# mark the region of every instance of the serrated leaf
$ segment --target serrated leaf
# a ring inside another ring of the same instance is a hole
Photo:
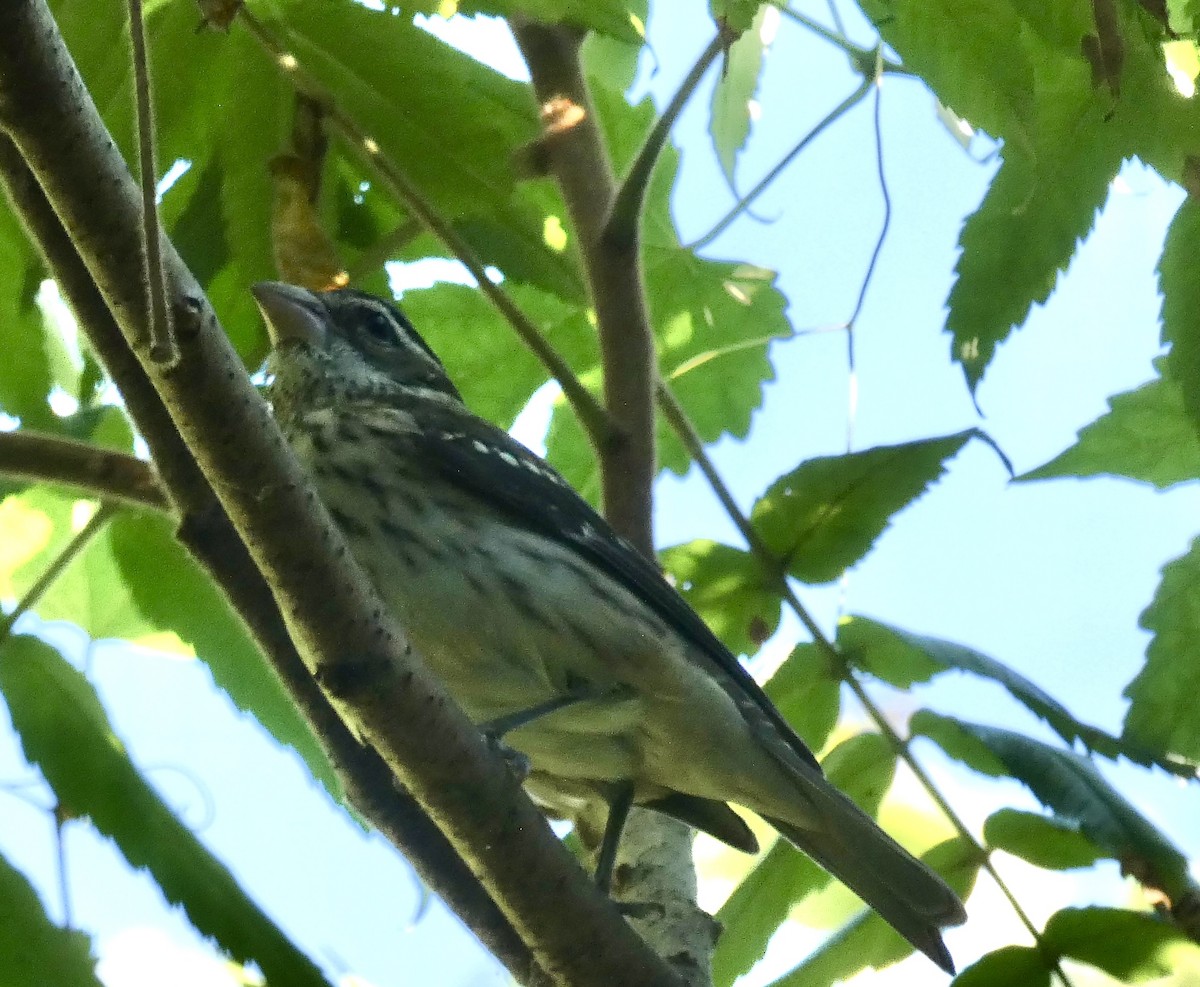
[[[1077,719],[1060,703],[1027,678],[1001,662],[964,645],[913,633],[859,616],[843,619],[838,629],[838,643],[849,660],[864,670],[900,688],[907,688],[919,681],[927,681],[940,671],[958,670],[998,683],[1017,701],[1043,720],[1069,745],[1079,740],[1091,751],[1114,760],[1122,756],[1140,765],[1155,765],[1186,778],[1195,776],[1195,768],[1170,758],[1157,756],[1151,749],[1128,738],[1119,738]]]
[[[26,635],[15,635],[0,643],[0,686],[26,758],[39,767],[61,803],[89,819],[99,831],[113,840],[132,867],[148,869],[168,900],[183,907],[194,926],[239,962],[255,962],[271,982],[329,987],[320,972],[247,897],[231,874],[175,817],[137,771],[114,732],[91,685],[50,646]]]
[[[1131,391],[1108,398],[1109,411],[1081,430],[1076,443],[1047,463],[1016,478],[1020,482],[1060,477],[1120,476],[1151,484],[1159,490],[1200,478],[1200,432],[1184,406],[1183,390],[1178,381],[1162,376]]]
[[[880,969],[904,958],[913,952],[913,947],[904,940],[873,911],[867,910],[847,924],[787,975],[773,982],[772,987],[821,987],[846,979],[865,968]],[[977,875],[979,866],[977,855],[970,846],[955,838],[937,845],[921,857],[963,900],[967,897]]]
[[[1200,761],[1200,717],[1196,716],[1194,697],[1200,692],[1200,662],[1196,662],[1194,646],[1200,631],[1200,538],[1191,544],[1186,554],[1166,565],[1153,600],[1140,617],[1139,624],[1153,635],[1146,652],[1146,663],[1124,692],[1131,702],[1123,728],[1124,737],[1149,748],[1179,755],[1195,763]]]
[[[1193,963],[1200,959],[1200,946],[1188,940],[1183,931],[1151,914],[1111,908],[1064,908],[1050,918],[1043,933],[1043,944],[1061,956],[1097,967],[1123,983],[1141,983],[1168,975],[1178,970],[1183,954],[1189,954]]]
[[[992,777],[1005,777],[1008,772],[1004,763],[980,740],[967,730],[960,721],[925,710],[920,710],[910,718],[910,732],[915,736],[919,735],[927,737],[939,746],[945,753],[979,773]]]
[[[25,877],[0,854],[0,983],[9,987],[49,983],[57,987],[103,987],[96,975],[89,937],[78,931],[61,928],[46,915],[36,892]]]
[[[1058,749],[1009,730],[967,722],[922,711],[913,721],[913,730],[933,736],[926,727],[937,720],[980,745],[1003,767],[1005,773],[1024,784],[1044,804],[1064,820],[1073,824],[1110,858],[1120,861],[1124,869],[1148,886],[1161,890],[1174,901],[1191,887],[1187,859],[1170,840],[1109,785],[1087,758],[1070,751]]]
[[[782,560],[789,574],[807,583],[830,583],[863,558],[886,528],[894,514],[920,497],[945,471],[945,465],[977,431],[972,429],[941,438],[880,447],[861,452],[811,459],[775,481],[753,506],[750,519],[769,549]]]
[[[341,799],[341,787],[330,762],[295,705],[235,615],[207,577],[173,537],[169,521],[156,516],[128,514],[112,520],[107,534],[115,567],[141,617],[150,629],[174,632],[204,660],[218,686],[226,692],[237,707],[252,714],[278,742],[295,750],[313,775],[335,799]]]
[[[665,549],[659,553],[664,570],[673,577],[677,589],[734,654],[751,655],[757,652],[764,641],[774,633],[779,624],[782,600],[778,586],[764,576],[761,566],[749,552],[707,540],[698,540]]]
[[[763,24],[770,7],[749,4],[750,22],[744,25],[731,23],[732,27],[743,28],[743,33],[727,48],[720,77],[713,91],[710,110],[709,133],[727,182],[733,187],[736,161],[749,136],[751,120],[751,105],[758,87],[767,40],[763,32]]]
[[[941,102],[1004,142],[1002,167],[981,207],[964,225],[957,282],[950,294],[948,327],[954,338],[954,353],[973,388],[979,382],[1000,341],[1025,320],[1031,305],[1045,300],[1105,198],[1108,185],[1124,159],[1137,155],[1174,178],[1182,169],[1180,132],[1194,131],[1194,115],[1170,90],[1156,33],[1146,30],[1133,4],[1120,4],[1117,30],[1125,44],[1123,69],[1098,83],[1080,49],[1081,39],[1095,37],[1096,26],[1086,3],[1036,5],[999,0],[937,0],[932,4],[911,0],[868,0],[863,8],[910,68],[927,81]],[[955,24],[952,32],[937,28],[938,24]]]
[[[740,885],[716,916],[725,929],[713,956],[713,978],[716,985],[728,985],[748,970],[761,958],[772,935],[785,920],[794,905],[831,882],[830,876],[808,857],[779,840]],[[835,748],[822,763],[829,779],[872,816],[876,815],[881,801],[891,783],[896,760],[883,738],[875,734],[863,734],[851,738]]]
[[[507,322],[477,289],[453,284],[439,284],[426,290],[406,290],[401,306],[443,362],[473,412],[507,428],[534,393],[549,378],[546,369],[520,341]],[[526,286],[511,285],[508,292],[564,359],[572,363],[587,340],[579,340],[580,333],[588,334],[591,330],[578,324],[576,307],[555,296]]]
[[[959,974],[952,983],[956,987],[1051,987],[1051,970],[1047,967],[1045,959],[1035,947],[1007,946],[986,954]]]
[[[796,646],[788,658],[777,670],[765,686],[766,693],[791,726],[813,750],[820,751],[825,745],[836,724],[840,709],[840,680],[830,667],[827,658],[817,644],[801,643]]]
[[[1078,825],[1067,821],[1018,810],[1005,808],[994,812],[984,823],[983,834],[987,846],[1006,851],[1040,867],[1056,870],[1068,870],[1090,866],[1104,856],[1104,852],[1079,830]]]
[[[1158,269],[1160,290],[1163,296],[1162,319],[1162,339],[1172,347],[1166,365],[1166,374],[1179,387],[1183,406],[1195,429],[1200,428],[1200,308],[1200,289],[1194,277],[1189,276],[1190,261],[1200,247],[1200,203],[1189,197],[1181,205],[1168,230]]]

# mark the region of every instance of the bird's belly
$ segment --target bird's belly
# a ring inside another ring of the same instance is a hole
[[[418,518],[401,519],[394,511],[388,521],[408,534],[404,542],[345,529],[351,546],[419,654],[473,721],[482,725],[567,695],[584,694],[590,697],[515,729],[504,737],[505,743],[527,755],[537,771],[568,777],[617,782],[640,774],[639,724],[644,720],[643,699],[626,682],[621,659],[635,649],[647,654],[660,648],[667,629],[648,612],[639,618],[619,611],[627,602],[618,596],[619,587],[605,585],[581,563],[567,560],[567,552],[530,533],[497,523],[470,530],[438,509],[427,507]]]

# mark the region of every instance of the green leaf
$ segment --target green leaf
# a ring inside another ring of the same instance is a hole
[[[111,523],[99,533],[39,600],[34,612],[44,621],[67,621],[80,627],[92,638],[114,638],[136,641],[146,638],[156,629],[142,619],[117,568],[112,552]],[[22,595],[37,579],[87,521],[96,508],[96,502],[82,499],[70,493],[43,486],[33,486],[5,500],[4,507],[11,517],[25,516],[36,528],[42,548],[35,554],[27,555],[12,573],[10,585],[16,595]],[[40,539],[40,534],[49,531],[49,537]]]
[[[913,952],[913,947],[904,940],[872,910],[862,912],[788,974],[774,982],[770,987],[820,987],[844,980],[865,968],[880,969],[904,958]],[[920,858],[944,878],[962,899],[967,897],[978,873],[979,863],[972,847],[955,838],[938,844]]]
[[[47,401],[53,381],[49,355],[48,329],[34,301],[43,274],[42,269],[5,199],[0,201],[0,277],[7,288],[0,296],[0,322],[4,327],[4,343],[7,372],[0,374],[0,411],[21,419],[26,427],[56,430],[56,421]]]
[[[716,985],[727,985],[746,972],[761,958],[772,935],[785,920],[794,905],[830,883],[831,877],[808,857],[779,839],[771,850],[746,877],[715,917],[726,928],[717,945],[713,960],[713,978]],[[880,803],[894,776],[895,756],[880,735],[862,734],[851,738],[835,748],[822,763],[829,779],[872,816],[877,814]]]
[[[676,587],[722,641],[736,654],[753,655],[778,627],[782,600],[777,583],[764,576],[761,564],[748,552],[708,540],[697,540],[660,551],[660,560],[666,572],[673,576]]]
[[[217,685],[225,691],[238,708],[251,713],[278,742],[297,751],[312,774],[336,800],[341,798],[341,787],[330,762],[274,672],[266,662],[241,623],[209,579],[173,537],[170,522],[157,516],[128,514],[117,518],[109,525],[108,538],[116,570],[113,580],[126,588],[135,607],[150,628],[173,631],[203,658]]]
[[[1110,858],[1120,861],[1123,868],[1148,886],[1161,890],[1174,902],[1191,888],[1187,859],[1170,840],[1109,785],[1086,757],[1047,745],[1008,730],[972,723],[923,711],[913,718],[913,731],[933,736],[928,726],[939,721],[980,745],[1009,775],[1027,786],[1043,805],[1051,809],[1069,825],[1073,825]],[[946,748],[952,756],[959,756],[958,751]]]
[[[776,480],[754,505],[750,519],[769,549],[782,560],[789,574],[807,583],[825,583],[838,579],[844,571],[862,559],[887,527],[894,514],[920,497],[945,471],[945,465],[970,438],[981,435],[974,429],[941,438],[873,448],[862,452],[812,459]]]
[[[640,20],[631,17],[630,4],[616,0],[463,0],[455,5],[461,14],[483,13],[507,18],[515,14],[521,14],[533,20],[548,24],[563,23],[591,29],[628,42],[640,42],[644,31],[640,26]],[[430,14],[440,13],[446,6],[442,0],[420,0],[405,8]]]
[[[39,767],[61,803],[88,817],[100,832],[113,839],[132,867],[149,869],[168,901],[182,906],[196,929],[215,940],[237,962],[256,962],[270,982],[328,987],[323,975],[244,894],[230,872],[181,824],[137,771],[115,734],[91,685],[50,646],[30,636],[16,635],[0,643],[0,686],[27,760]]]
[[[1046,966],[1046,962],[1036,947],[1007,946],[986,954],[959,974],[953,982],[954,987],[1032,987],[1051,987],[1051,970]]]
[[[813,750],[823,750],[837,721],[840,710],[840,679],[830,667],[824,652],[814,643],[801,643],[796,646],[786,661],[778,668],[765,687],[766,693],[787,721]]]
[[[758,88],[766,45],[762,29],[768,6],[751,5],[751,20],[737,39],[727,48],[721,75],[713,91],[710,114],[709,131],[718,158],[727,181],[733,188],[736,158],[745,145],[750,132],[751,115],[750,108]]]
[[[1139,625],[1154,635],[1147,649],[1145,665],[1124,692],[1131,701],[1124,725],[1124,735],[1132,741],[1152,749],[1180,755],[1194,763],[1200,761],[1200,717],[1196,716],[1195,697],[1200,691],[1200,662],[1196,662],[1194,646],[1200,632],[1200,539],[1196,539],[1184,556],[1167,564],[1153,600],[1140,617]]]
[[[1180,390],[1183,408],[1190,418],[1194,429],[1200,428],[1200,307],[1200,288],[1195,277],[1193,260],[1200,245],[1200,204],[1188,197],[1181,205],[1168,230],[1158,269],[1160,290],[1163,296],[1162,321],[1162,340],[1172,346],[1166,365],[1167,374]],[[1186,448],[1192,448],[1197,440],[1194,433]]]
[[[423,290],[405,291],[401,306],[443,362],[473,412],[507,428],[535,392],[549,377],[539,360],[522,344],[509,324],[477,289],[445,283]],[[563,357],[571,359],[588,343],[578,337],[591,331],[576,318],[578,309],[555,296],[521,285],[508,285],[508,292]]]
[[[1090,751],[1114,760],[1121,756],[1144,766],[1157,765],[1170,772],[1187,777],[1195,776],[1195,768],[1170,758],[1157,756],[1151,749],[1128,738],[1119,738],[1077,719],[1061,704],[1031,681],[1001,662],[964,645],[916,634],[866,618],[855,616],[842,621],[838,629],[838,645],[855,665],[900,688],[908,688],[917,681],[926,681],[943,670],[959,670],[1000,684],[1020,703],[1047,723],[1068,745],[1080,740]]]
[[[863,8],[907,65],[929,84],[941,103],[1003,142],[1003,164],[981,206],[963,225],[956,282],[949,297],[947,327],[953,337],[954,358],[961,363],[972,389],[978,384],[999,343],[1026,318],[1031,306],[1046,299],[1076,250],[1077,241],[1089,231],[1123,158],[1133,152],[1134,140],[1146,145],[1150,110],[1159,111],[1167,98],[1161,87],[1161,56],[1140,30],[1135,15],[1124,18],[1129,47],[1121,100],[1115,110],[1109,89],[1095,86],[1086,60],[1080,54],[1080,39],[1094,32],[1092,20],[1084,3],[1037,5],[1000,0],[867,0]]]
[[[1125,984],[1142,983],[1178,972],[1186,955],[1194,965],[1200,958],[1200,947],[1189,940],[1181,929],[1150,914],[1110,908],[1064,908],[1051,917],[1044,930],[1043,943],[1060,955],[1098,968]]]
[[[1200,431],[1185,409],[1183,391],[1178,381],[1167,376],[1147,383],[1132,391],[1113,396],[1108,401],[1110,411],[1082,429],[1075,444],[1047,463],[1018,477],[1018,482],[1067,476],[1086,477],[1102,475],[1121,476],[1148,483],[1161,490],[1200,478]]]
[[[51,984],[57,987],[101,987],[101,982],[95,974],[90,941],[84,933],[59,927],[46,915],[35,890],[25,877],[0,854],[0,984],[13,987],[38,984]]]
[[[1003,778],[1009,773],[1003,761],[959,721],[927,710],[920,710],[910,719],[910,731],[914,736],[921,735],[926,736],[939,746],[945,753],[979,773],[991,777]]]
[[[1056,870],[1068,870],[1090,866],[1105,855],[1103,851],[1081,832],[1077,824],[1028,812],[1005,808],[995,812],[985,821],[983,835],[988,846],[1006,851],[1040,867]]]

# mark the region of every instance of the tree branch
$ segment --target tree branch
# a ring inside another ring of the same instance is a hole
[[[533,965],[530,952],[471,871],[409,793],[397,788],[390,770],[376,752],[358,742],[318,687],[290,639],[271,591],[174,426],[162,402],[134,355],[39,185],[10,139],[0,134],[0,170],[10,202],[33,239],[95,351],[122,392],[126,407],[151,451],[156,469],[164,480],[165,498],[181,521],[177,536],[220,588],[246,626],[322,744],[344,788],[348,801],[409,859],[425,884],[443,899],[515,976],[524,977]]]
[[[597,320],[603,369],[605,405],[616,424],[616,436],[598,448],[605,513],[612,525],[650,558],[654,558],[651,522],[652,484],[656,470],[653,382],[657,363],[642,276],[638,236],[634,235],[623,243],[607,243],[604,234],[616,195],[616,183],[584,77],[580,57],[581,33],[570,28],[513,20],[514,35],[531,72],[535,95],[543,108],[563,99],[581,111],[571,125],[558,131],[544,144],[549,168],[562,190],[580,251]]]
[[[711,42],[698,59],[656,122],[621,184],[603,234],[616,250],[623,251],[631,248],[637,237],[643,203],[653,170],[669,138],[674,124],[711,65],[734,39],[734,35],[722,24]]]
[[[139,257],[138,194],[65,48],[43,0],[11,2],[0,41],[0,121],[33,171],[184,440],[265,577],[300,654],[340,713],[379,753],[435,819],[532,949],[541,967],[564,984],[672,984],[675,979],[594,887],[475,729],[414,656],[353,558],[252,386],[195,280],[168,243],[163,256],[180,355],[174,367],[157,366],[139,343],[147,327],[146,298],[135,275]]]
[[[0,473],[32,482],[48,482],[77,488],[91,496],[169,512],[168,504],[150,465],[129,454],[55,436],[26,431],[0,432]]]
[[[539,151],[563,193],[596,314],[603,369],[605,404],[617,427],[611,441],[597,447],[605,513],[613,527],[653,560],[652,490],[656,469],[653,383],[657,374],[657,360],[642,274],[639,241],[641,200],[658,149],[652,136],[627,184],[626,211],[616,236],[606,235],[617,194],[616,184],[579,58],[582,34],[567,27],[552,27],[513,19],[514,35],[531,72],[535,94],[547,120],[552,114],[560,126],[547,127]],[[662,911],[657,920],[632,922],[692,985],[711,983],[711,956],[716,930],[709,917],[695,905],[696,881],[691,855],[691,833],[685,826],[649,811],[635,810],[626,822],[618,858],[618,872],[627,876],[613,888],[626,901],[654,902]],[[663,142],[670,123],[661,129]]]

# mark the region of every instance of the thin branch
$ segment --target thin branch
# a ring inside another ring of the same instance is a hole
[[[341,716],[359,732],[436,820],[530,947],[542,970],[573,985],[663,985],[677,982],[661,960],[635,935],[611,902],[603,898],[522,791],[506,766],[414,654],[355,560],[254,388],[199,287],[166,240],[164,254],[181,358],[171,369],[144,359],[142,366],[271,589],[299,652]],[[129,340],[146,331],[146,296],[130,280],[140,253],[137,191],[65,47],[44,0],[11,2],[0,39],[0,123],[16,142]]]
[[[160,227],[157,204],[156,138],[152,102],[152,85],[146,49],[144,16],[142,0],[128,0],[139,157],[146,286],[151,316],[149,322],[150,356],[157,362],[170,365],[177,355],[170,312],[166,303],[166,282],[162,259]]]
[[[620,186],[602,235],[619,250],[627,250],[636,239],[645,195],[655,166],[668,140],[675,122],[712,64],[731,42],[733,36],[723,25],[699,57],[654,125]]]
[[[779,163],[775,166],[707,233],[689,245],[689,249],[698,250],[708,245],[722,233],[761,195],[801,152],[805,150],[820,134],[863,99],[870,90],[872,82],[866,78],[854,91],[825,117],[789,151]]]
[[[865,75],[870,74],[868,66],[876,60],[876,51],[856,45],[847,38],[842,20],[831,3],[830,8],[836,22],[836,30],[831,30],[818,22],[791,7],[785,0],[771,0],[772,4],[785,16],[841,50],[847,55],[857,71]],[[890,74],[913,75],[906,67],[891,59],[883,58],[882,63],[883,70]]]
[[[1041,934],[995,869],[985,848],[981,846],[933,781],[912,754],[907,742],[897,733],[878,706],[872,701],[842,653],[826,635],[792,589],[782,562],[764,543],[745,514],[740,509],[709,456],[699,435],[678,400],[665,382],[659,380],[657,394],[663,415],[704,475],[717,498],[745,540],[751,552],[767,576],[775,582],[783,597],[815,643],[855,694],[872,720],[898,756],[906,763],[964,842],[969,846],[1010,903],[1019,918],[1047,959],[1053,954],[1043,948]],[[1055,959],[1054,969],[1064,984],[1070,987],[1070,982]]]
[[[502,288],[491,280],[483,263],[468,243],[423,195],[421,191],[395,163],[383,153],[378,142],[359,126],[351,116],[339,106],[333,97],[270,30],[243,6],[239,11],[241,21],[283,74],[299,92],[321,103],[332,126],[380,179],[382,183],[426,229],[439,239],[473,276],[482,292],[513,327],[522,341],[557,380],[594,446],[601,449],[614,438],[614,426],[610,416],[538,328]]]
[[[83,551],[93,538],[114,515],[118,509],[115,504],[103,502],[87,522],[71,539],[42,572],[15,605],[13,610],[0,619],[0,644],[8,637],[18,619],[37,604],[54,583]]]
[[[553,27],[513,18],[512,30],[530,71],[534,89],[546,125],[539,149],[547,172],[556,179],[564,199],[596,317],[602,362],[605,405],[617,427],[614,440],[597,447],[605,513],[612,525],[649,558],[654,558],[652,524],[653,483],[656,472],[654,394],[657,360],[639,251],[640,211],[646,182],[675,115],[695,86],[686,82],[643,150],[626,187],[626,202],[619,204],[615,178],[583,70],[581,55],[582,33],[566,27]],[[616,888],[623,901],[653,903],[661,912],[661,919],[632,919],[641,934],[694,985],[711,981],[711,956],[715,938],[711,919],[697,907],[691,833],[683,825],[649,811],[634,810],[625,827],[618,852],[619,872],[628,876]],[[691,74],[696,80],[717,49],[711,47]],[[619,227],[617,237],[606,234]]]
[[[170,508],[151,466],[129,454],[55,436],[21,430],[0,434],[0,474],[32,482],[48,482],[76,488],[92,496],[169,513]]]
[[[854,432],[857,418],[858,396],[858,381],[855,349],[858,319],[862,310],[891,224],[892,204],[884,167],[881,116],[882,77],[878,72],[875,81],[875,97],[873,113],[873,126],[876,155],[876,167],[883,203],[883,221],[861,284],[854,308],[846,324],[847,360],[848,372],[847,453],[853,448]]]

